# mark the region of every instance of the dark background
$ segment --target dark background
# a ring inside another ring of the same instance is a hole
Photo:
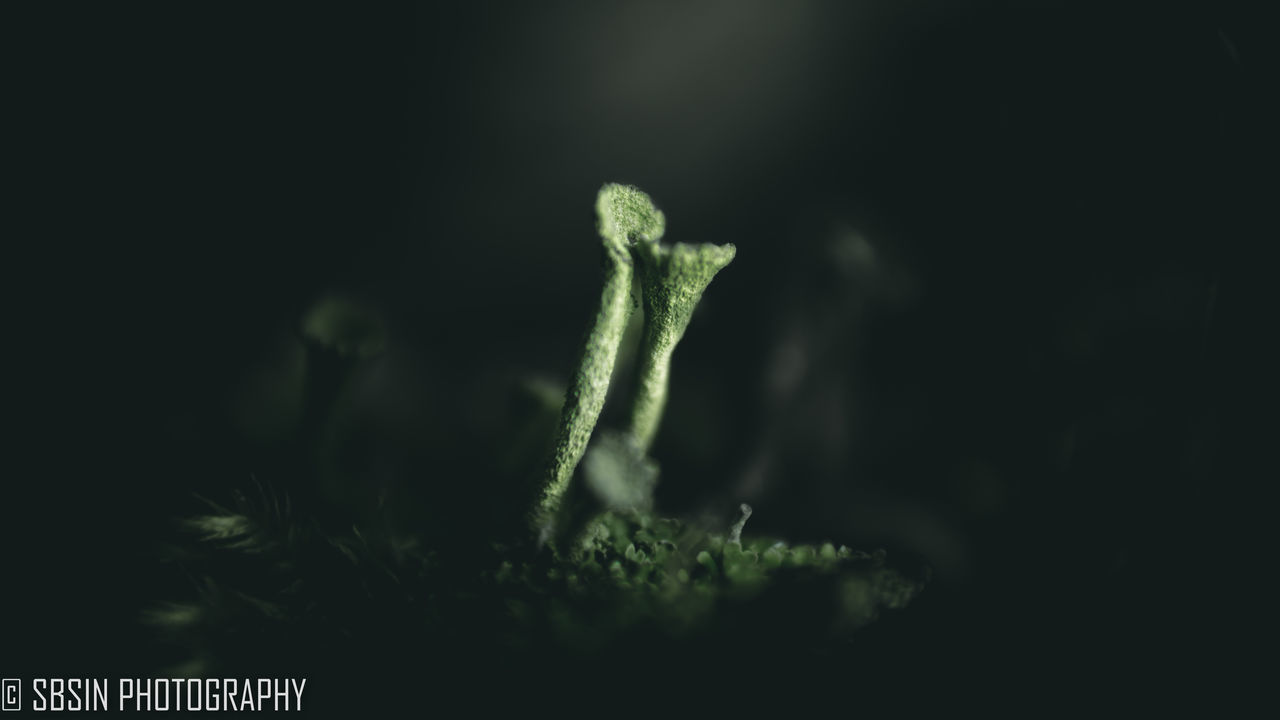
[[[1260,259],[1266,122],[1263,26],[1239,6],[917,1],[907,2],[530,3],[442,8],[97,8],[8,23],[8,34],[40,29],[17,55],[14,106],[29,123],[11,137],[34,161],[23,178],[34,220],[7,251],[11,431],[5,507],[6,617],[20,619],[2,649],[4,676],[145,674],[157,661],[137,611],[173,590],[153,551],[194,491],[216,496],[257,477],[297,492],[258,402],[288,360],[301,313],[324,293],[341,290],[378,308],[388,324],[388,353],[360,371],[350,504],[384,492],[440,499],[432,537],[472,538],[503,514],[507,492],[487,465],[518,419],[520,378],[566,379],[599,285],[592,200],[604,181],[637,184],[667,213],[670,241],[736,243],[739,257],[712,285],[675,360],[672,402],[654,453],[664,466],[658,506],[669,514],[730,513],[744,499],[756,507],[748,530],[887,549],[903,565],[933,567],[934,581],[913,605],[868,629],[866,647],[893,667],[1115,680],[1189,666],[1236,641],[1211,606],[1252,586],[1219,551],[1223,527],[1237,524],[1223,453],[1252,420],[1225,409],[1240,389],[1234,328],[1253,291],[1237,269]]]

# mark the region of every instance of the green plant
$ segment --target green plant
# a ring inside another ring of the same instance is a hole
[[[537,505],[532,512],[532,522],[541,544],[550,539],[563,496],[588,444],[605,401],[621,341],[636,303],[632,295],[633,267],[632,248],[638,243],[656,243],[665,232],[665,218],[644,193],[632,187],[610,184],[600,190],[596,206],[604,256],[604,280],[598,313],[589,331],[578,366],[565,399],[554,449],[544,475]]]
[[[640,466],[656,435],[665,406],[672,353],[689,324],[698,301],[715,275],[732,261],[736,254],[735,245],[685,244],[664,245],[660,241],[665,230],[665,217],[646,194],[630,185],[606,184],[599,192],[596,206],[605,255],[604,287],[599,312],[590,331],[561,414],[560,429],[533,518],[540,545],[552,539],[562,499],[592,435],[606,397],[623,334],[635,303],[630,291],[634,265],[639,265],[640,292],[644,311],[644,333],[628,436],[608,440],[616,456],[622,443],[633,446],[626,464]]]
[[[635,250],[640,262],[645,325],[635,400],[633,408],[630,433],[641,452],[647,452],[656,436],[666,401],[671,359],[677,343],[682,338],[703,293],[716,274],[734,259],[737,250],[733,244],[719,245],[708,244],[690,245],[679,243],[669,246],[652,242],[639,244]]]
[[[868,555],[830,544],[792,546],[780,540],[741,537],[752,508],[743,503],[740,517],[727,534],[654,515],[650,509],[659,467],[648,455],[665,409],[671,359],[707,286],[736,257],[735,245],[660,243],[666,220],[647,195],[633,187],[608,183],[600,191],[596,205],[606,252],[605,285],[602,303],[562,412],[559,436],[535,514],[538,546],[555,540],[560,503],[585,453],[584,476],[606,511],[569,530],[566,551],[518,563],[504,561],[495,577],[500,583],[533,591],[522,603],[520,614],[530,614],[527,603],[543,602],[543,614],[555,618],[565,634],[579,638],[600,637],[599,623],[577,628],[581,615],[562,605],[584,594],[598,602],[603,592],[622,615],[609,625],[627,624],[639,617],[655,619],[669,627],[687,627],[703,619],[721,594],[743,600],[763,591],[775,576],[796,573],[842,574],[840,604],[844,627],[856,627],[872,619],[881,606],[901,607],[920,586],[883,566],[884,554]],[[628,430],[599,432],[589,449],[631,308],[623,300],[631,266],[637,266],[644,318],[644,329]]]
[[[661,421],[673,353],[708,283],[735,257],[735,246],[660,244],[666,219],[641,190],[611,183],[600,190],[596,206],[604,256],[602,300],[565,399],[538,492],[528,513],[533,529],[517,521],[486,542],[470,544],[443,537],[432,543],[380,520],[326,526],[300,514],[262,485],[254,498],[243,494],[184,524],[193,539],[171,549],[171,557],[197,582],[198,598],[157,608],[149,618],[188,650],[186,673],[197,674],[259,661],[268,649],[324,646],[337,636],[346,639],[338,652],[361,658],[390,644],[436,648],[442,657],[527,649],[539,654],[550,648],[578,657],[602,647],[652,648],[653,637],[715,644],[725,637],[756,637],[773,629],[776,643],[821,645],[874,619],[881,608],[903,607],[923,584],[886,566],[884,552],[864,553],[830,543],[792,544],[778,538],[744,535],[753,508],[743,504],[737,522],[692,522],[659,516],[652,508],[659,465],[647,454]],[[376,351],[382,344],[381,326],[357,307],[326,301],[306,317],[305,332],[319,343],[316,352]],[[596,431],[628,322],[642,304],[645,323],[628,427],[621,431]],[[580,518],[570,518],[564,498],[581,463],[582,479],[599,502]],[[251,646],[236,640],[245,637],[264,638]]]

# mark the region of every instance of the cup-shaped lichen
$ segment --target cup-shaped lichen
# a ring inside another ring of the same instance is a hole
[[[638,448],[647,452],[656,435],[666,401],[671,359],[674,349],[686,330],[694,310],[704,291],[716,274],[733,260],[737,251],[733,244],[719,245],[707,244],[691,245],[680,243],[668,246],[653,242],[639,244],[635,249],[640,259],[640,270],[645,318],[645,328],[639,361],[637,385],[631,420],[631,432]]]
[[[542,480],[540,495],[531,520],[541,544],[551,537],[561,501],[576,468],[583,456],[605,401],[619,346],[634,307],[631,291],[634,265],[631,250],[637,243],[655,246],[665,230],[665,219],[646,194],[633,187],[609,183],[600,190],[597,201],[598,229],[604,249],[604,281],[599,308],[588,334],[577,369],[567,393],[552,455]]]

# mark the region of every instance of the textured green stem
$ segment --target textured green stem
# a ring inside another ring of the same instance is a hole
[[[632,265],[629,258],[618,259],[610,258],[607,262],[599,312],[588,335],[577,370],[567,394],[561,414],[557,440],[542,489],[535,523],[540,534],[540,540],[545,542],[554,522],[555,515],[573,474],[585,451],[605,401],[620,342],[632,311],[631,285]]]
[[[644,452],[650,448],[658,430],[667,397],[671,358],[676,346],[686,330],[695,308],[705,289],[718,272],[730,263],[737,253],[733,244],[720,246],[708,244],[692,245],[678,243],[671,246],[663,246],[655,242],[638,245],[635,252],[641,260],[640,269],[645,315],[645,334],[641,351],[638,378],[631,422],[631,433],[639,449]]]
[[[665,229],[665,218],[652,204],[647,195],[634,188],[611,184],[601,188],[597,202],[599,229],[605,252],[604,283],[599,310],[587,337],[578,367],[567,393],[553,452],[543,477],[541,489],[531,522],[541,545],[554,535],[556,518],[564,495],[588,445],[606,398],[619,347],[634,305],[631,293],[633,264],[630,248],[637,242],[656,243]]]

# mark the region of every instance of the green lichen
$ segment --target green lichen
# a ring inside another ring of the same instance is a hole
[[[596,208],[605,255],[604,282],[599,311],[588,335],[576,373],[566,397],[553,454],[546,471],[531,522],[541,545],[552,539],[561,503],[575,470],[585,454],[607,395],[622,338],[635,303],[631,288],[634,267],[638,261],[645,323],[629,436],[640,466],[656,434],[665,405],[672,353],[686,329],[701,295],[719,270],[723,269],[736,255],[734,245],[664,245],[659,242],[665,231],[665,217],[644,192],[629,186],[608,183],[599,192]]]
[[[198,675],[259,661],[262,653],[290,651],[297,638],[350,639],[350,657],[392,641],[436,648],[441,655],[525,648],[542,657],[548,647],[588,654],[605,646],[642,648],[654,637],[737,638],[775,629],[782,641],[820,644],[873,620],[882,609],[902,607],[924,584],[884,565],[884,552],[867,554],[829,543],[805,545],[743,534],[753,510],[744,503],[739,520],[713,527],[657,516],[652,506],[659,465],[648,453],[661,421],[672,355],[710,281],[735,257],[734,245],[660,245],[666,220],[643,192],[627,186],[605,185],[596,204],[604,259],[602,298],[563,404],[550,459],[541,470],[540,492],[530,513],[534,537],[517,521],[492,543],[426,543],[386,517],[336,530],[292,513],[290,502],[261,486],[254,500],[240,493],[231,507],[209,503],[208,511],[181,524],[189,538],[171,550],[171,559],[197,584],[195,599],[153,607],[144,618],[188,651],[181,672]],[[642,298],[645,317],[630,426],[623,430],[596,431],[629,319]],[[356,307],[330,302],[308,316],[303,328],[312,341],[355,355],[375,348],[382,336]],[[580,462],[586,487],[599,502],[588,508],[563,499]],[[253,645],[238,641],[245,637],[269,638]],[[534,395],[552,393],[539,385]]]
[[[598,230],[602,239],[605,258],[603,287],[598,311],[587,337],[576,372],[566,395],[553,452],[542,479],[541,490],[530,521],[541,545],[551,539],[562,500],[574,472],[585,453],[605,401],[621,341],[635,304],[631,291],[634,265],[631,250],[637,243],[654,244],[661,238],[665,229],[665,218],[645,193],[628,186],[609,183],[600,190],[597,200]]]
[[[692,245],[677,243],[671,246],[649,243],[638,247],[645,319],[645,329],[630,430],[638,447],[643,451],[649,450],[657,433],[666,402],[672,355],[676,346],[685,333],[694,311],[706,288],[718,272],[730,263],[736,255],[735,245]]]
[[[657,243],[665,233],[665,215],[655,207],[648,195],[634,187],[618,184],[606,184],[598,193],[596,208],[599,222],[598,230],[610,252],[625,256],[636,243]]]

